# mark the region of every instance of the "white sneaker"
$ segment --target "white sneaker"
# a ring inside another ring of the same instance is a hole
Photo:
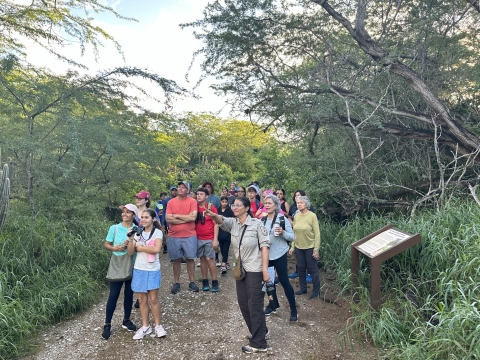
[[[197,267],[201,267],[201,263],[200,262],[196,264]]]
[[[158,325],[156,326],[155,327],[155,336],[159,338],[166,336],[166,332],[162,325]]]
[[[136,340],[143,339],[143,337],[153,332],[150,326],[148,326],[145,330],[143,326],[134,334],[133,339]]]
[[[217,261],[219,262],[216,262],[216,267],[221,267],[221,262]]]

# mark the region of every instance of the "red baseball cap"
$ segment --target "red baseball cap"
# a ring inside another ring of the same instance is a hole
[[[137,194],[134,196],[141,199],[150,199],[150,193],[148,192],[149,191],[143,190],[141,191]]]

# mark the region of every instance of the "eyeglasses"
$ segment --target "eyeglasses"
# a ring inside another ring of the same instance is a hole
[[[231,207],[241,207],[245,205],[242,204],[232,204]]]

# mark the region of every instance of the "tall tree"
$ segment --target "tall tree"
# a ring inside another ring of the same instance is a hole
[[[234,106],[256,120],[263,122],[266,128],[276,126],[287,132],[288,138],[303,139],[310,155],[317,155],[318,137],[325,135],[326,128],[339,135],[339,126],[346,128],[344,144],[350,156],[342,178],[352,177],[347,173],[354,173],[358,193],[373,199],[391,199],[401,195],[394,191],[383,191],[394,182],[397,189],[410,188],[410,193],[421,198],[427,196],[438,197],[447,184],[456,184],[467,175],[474,180],[480,145],[478,136],[480,55],[478,40],[480,15],[469,2],[429,1],[376,1],[338,2],[279,0],[228,0],[213,2],[205,10],[203,19],[184,25],[197,29],[195,34],[205,45],[196,53],[203,56],[202,67],[207,74],[217,77],[221,81],[215,87],[219,93],[228,93]],[[396,181],[392,171],[394,167],[403,174],[408,171],[409,176],[396,176],[406,181]],[[433,194],[429,193],[432,188],[439,189]],[[352,192],[345,188],[342,193]]]

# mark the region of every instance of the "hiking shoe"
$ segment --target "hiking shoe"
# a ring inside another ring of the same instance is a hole
[[[202,282],[202,290],[205,291],[209,291],[210,289],[209,283],[208,279],[203,279]]]
[[[288,275],[288,278],[292,279],[297,278],[298,278],[298,274],[296,271]]]
[[[138,309],[139,308],[140,308],[139,300],[137,299],[134,305],[134,307]]]
[[[226,266],[227,271],[228,270],[232,267],[231,266],[227,261],[225,268]]]
[[[268,327],[265,335],[265,340],[268,340],[269,336],[269,332]],[[251,340],[252,339],[252,335],[250,334],[249,333],[246,337],[247,340]]]
[[[280,284],[279,278],[277,277],[275,277],[274,281],[274,285],[277,286],[281,285]]]
[[[313,291],[310,297],[310,299],[314,299],[319,297],[319,292],[314,291],[314,293]]]
[[[226,275],[227,273],[227,268],[223,266],[222,268],[221,266],[221,275]]]
[[[212,280],[212,292],[214,293],[219,291],[219,285],[218,280]]]
[[[198,287],[195,283],[196,282],[190,282],[189,285],[190,290],[192,290],[194,292],[199,292],[199,288]]]
[[[129,331],[136,331],[137,329],[136,325],[132,323],[130,319],[124,319],[122,324],[122,328],[127,329]]]
[[[307,274],[306,277],[306,282],[308,283],[312,283],[312,276],[309,274]]]
[[[105,324],[103,328],[102,337],[105,339],[109,339],[111,335],[111,324]]]
[[[300,290],[302,289],[298,290],[295,292],[295,295],[301,295],[307,293],[307,290]]]
[[[243,352],[248,354],[260,352],[267,352],[267,348],[255,348],[251,346],[247,345],[246,346],[242,346],[242,350]]]
[[[155,326],[155,337],[161,338],[162,337],[166,336],[166,332],[162,325],[159,325]]]
[[[267,306],[264,311],[265,316],[270,316],[273,312],[275,315],[276,311],[277,310],[273,310],[270,306]]]
[[[296,310],[291,310],[290,322],[297,322],[298,320],[298,314]]]
[[[174,283],[173,287],[172,285],[171,293],[174,294],[178,293],[180,290],[180,284],[178,283]]]
[[[134,340],[138,340],[143,339],[143,337],[152,333],[152,330],[150,326],[149,326],[146,328],[145,328],[142,326],[135,334],[133,337]]]

